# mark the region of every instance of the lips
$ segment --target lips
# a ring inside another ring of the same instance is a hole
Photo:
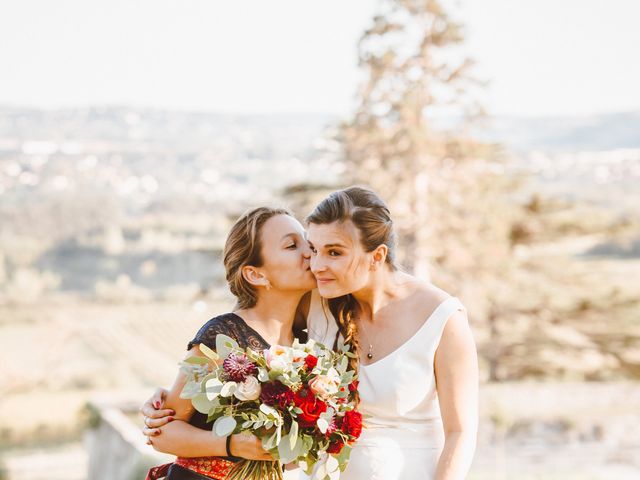
[[[320,283],[327,283],[333,281],[334,281],[334,279],[328,278],[316,278],[317,282]]]

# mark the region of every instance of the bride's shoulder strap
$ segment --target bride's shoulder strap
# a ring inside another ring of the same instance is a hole
[[[466,311],[465,307],[457,297],[449,297],[442,302],[441,302],[431,315],[428,320],[431,324],[432,328],[438,333],[438,337],[441,336],[447,321],[456,311]]]

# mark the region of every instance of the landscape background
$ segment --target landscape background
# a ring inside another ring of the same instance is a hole
[[[122,105],[37,107],[4,102],[0,112],[0,479],[87,479],[87,457],[82,438],[90,417],[87,401],[110,398],[142,403],[156,386],[170,383],[188,340],[205,320],[234,306],[225,286],[220,257],[225,235],[237,216],[253,205],[276,204],[289,207],[301,218],[329,191],[356,182],[372,186],[389,201],[401,234],[401,261],[404,267],[458,295],[468,307],[481,359],[482,423],[472,479],[632,479],[640,474],[640,413],[640,108],[612,112],[544,115],[485,114],[464,95],[475,90],[472,68],[457,56],[439,58],[439,52],[465,45],[455,23],[447,15],[450,2],[379,2],[381,15],[365,23],[354,58],[362,73],[352,110],[346,113],[218,113],[208,110]],[[449,110],[439,114],[439,99]]]

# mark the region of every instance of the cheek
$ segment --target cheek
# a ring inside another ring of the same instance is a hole
[[[363,282],[364,275],[366,272],[361,263],[358,259],[351,257],[346,257],[334,262],[331,269],[339,283],[340,283],[347,288],[355,288]]]
[[[346,276],[356,283],[361,280],[365,277],[368,271],[366,267],[366,262],[364,262],[360,259],[356,258],[351,258],[345,268],[345,272]]]
[[[299,252],[291,252],[287,252],[277,256],[270,264],[270,273],[282,279],[286,277],[290,278],[298,276],[305,271],[303,268],[304,264],[303,260]]]

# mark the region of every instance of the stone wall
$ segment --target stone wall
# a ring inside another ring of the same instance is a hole
[[[91,402],[90,406],[92,417],[85,437],[86,447],[89,455],[88,480],[143,480],[150,467],[171,461],[173,457],[157,452],[150,446],[146,444],[139,426],[134,423],[129,415],[134,414],[137,410],[137,406],[126,403]]]

